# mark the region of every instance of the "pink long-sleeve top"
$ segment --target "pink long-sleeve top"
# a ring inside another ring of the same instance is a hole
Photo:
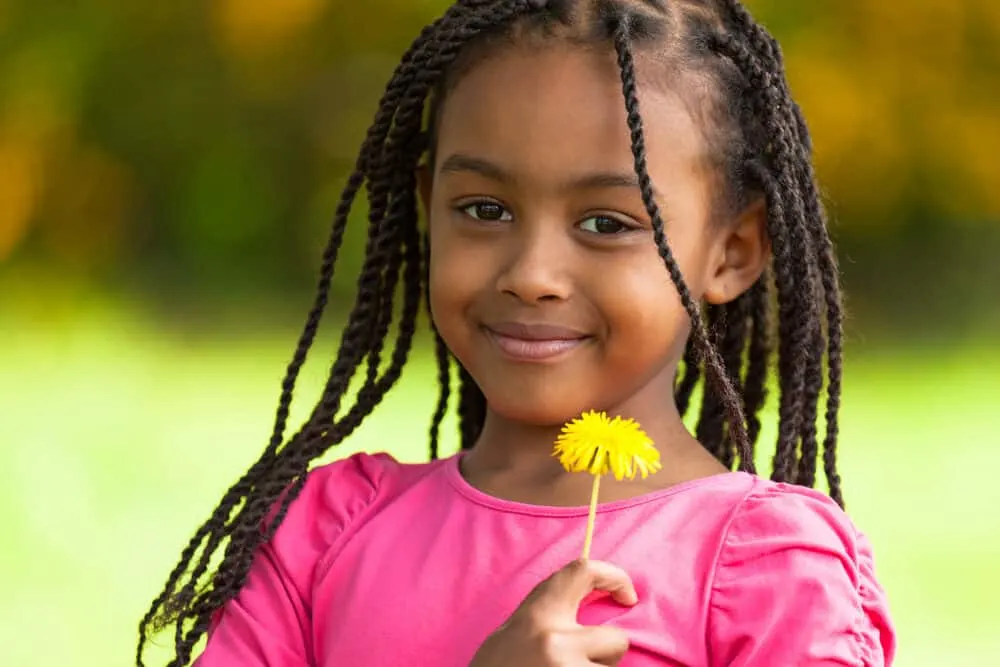
[[[507,618],[536,584],[580,554],[588,508],[543,507],[489,497],[468,484],[459,473],[460,455],[426,464],[402,464],[387,455],[360,454],[313,470],[273,539],[260,549],[242,592],[217,613],[198,667],[332,667],[467,666],[482,641]],[[578,617],[581,624],[608,624],[625,630],[632,642],[621,667],[703,666],[707,667],[878,666],[891,664],[896,644],[883,590],[876,581],[869,544],[832,500],[817,492],[740,473],[728,473],[684,483],[662,491],[599,506],[592,557],[619,565],[630,574],[640,599],[629,609],[605,598],[583,602]]]

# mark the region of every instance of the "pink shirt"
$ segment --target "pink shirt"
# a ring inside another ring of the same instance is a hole
[[[533,506],[493,498],[471,487],[459,474],[458,456],[426,464],[401,464],[387,455],[358,455],[315,469],[271,542],[261,549],[243,591],[218,613],[198,667],[332,667],[467,666],[477,648],[511,613],[536,584],[580,554],[588,509]],[[632,643],[621,667],[703,666],[784,667],[796,665],[891,665],[896,644],[884,593],[875,578],[870,546],[845,515],[827,496],[804,488],[774,483],[744,473],[727,473],[599,507],[592,557],[619,565],[632,576],[640,603],[628,609],[606,598],[583,603],[578,616],[581,624],[610,624],[626,631]]]

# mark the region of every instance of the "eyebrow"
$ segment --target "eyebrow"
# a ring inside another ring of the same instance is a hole
[[[516,182],[515,176],[497,164],[485,159],[461,153],[455,153],[446,158],[441,164],[440,173],[474,173],[499,183],[510,185]],[[639,189],[639,181],[636,173],[610,172],[594,172],[571,178],[561,185],[567,189],[634,188]],[[660,193],[654,190],[655,195],[660,199]]]

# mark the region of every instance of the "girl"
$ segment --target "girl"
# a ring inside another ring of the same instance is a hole
[[[199,667],[591,665],[658,666],[889,665],[896,645],[868,543],[844,514],[835,457],[841,376],[841,305],[834,257],[813,175],[808,130],[787,88],[779,47],[736,0],[460,0],[418,36],[389,83],[339,207],[323,260],[317,298],[288,371],[270,444],[195,535],[140,626],[139,665],[150,630],[175,626],[175,665],[188,665],[198,639],[209,634]],[[309,471],[310,462],[349,436],[396,382],[407,360],[423,296],[427,295],[436,338],[441,393],[430,434],[430,463],[406,466],[385,455],[358,455]],[[599,506],[595,561],[572,561],[580,546],[591,480],[565,473],[550,453],[561,424],[591,408],[636,419],[660,448],[664,469],[642,481],[610,482]],[[294,382],[319,325],[351,204],[363,185],[369,200],[369,236],[356,301],[322,396],[302,430],[283,438]],[[771,318],[775,317],[780,419],[771,481],[754,476],[754,451],[773,341]],[[438,427],[449,405],[453,364],[457,368],[462,454],[437,461]],[[813,492],[820,449],[816,425],[825,358],[827,398],[821,460],[831,496]],[[682,418],[700,381],[705,380],[696,433],[686,431]],[[348,406],[350,380],[364,367],[364,384]],[[381,359],[391,330],[397,332],[387,365]],[[418,199],[422,200],[428,226],[418,225]]]

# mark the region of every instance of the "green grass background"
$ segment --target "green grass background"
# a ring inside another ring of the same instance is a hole
[[[197,335],[121,308],[82,302],[68,312],[52,312],[39,302],[15,314],[0,312],[0,518],[5,532],[0,564],[0,666],[108,666],[131,665],[137,622],[197,523],[204,519],[226,486],[257,456],[270,431],[280,378],[296,332],[268,325],[266,318],[218,335]],[[889,593],[901,643],[897,666],[1000,665],[1000,521],[997,517],[1000,458],[1000,436],[994,422],[1000,385],[1000,351],[972,344],[956,349],[940,347],[858,348],[850,355],[842,416],[841,461],[850,513],[875,544],[878,572]],[[387,450],[406,460],[424,457],[426,428],[435,394],[431,362],[422,349],[388,399],[336,457],[358,449]],[[301,419],[337,341],[331,334],[318,343],[293,415]]]

